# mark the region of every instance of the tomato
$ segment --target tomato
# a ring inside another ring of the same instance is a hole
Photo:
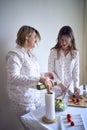
[[[71,118],[71,114],[67,114],[67,119],[70,119]]]
[[[71,98],[72,102],[76,103],[81,101],[79,100],[81,99],[73,97]]]
[[[66,119],[69,121],[67,122],[71,122],[71,118]]]
[[[80,102],[80,99],[78,98],[75,100],[78,102]]]
[[[72,101],[75,102],[76,102],[76,98],[72,98]]]
[[[71,126],[74,126],[75,124],[72,120],[71,122]]]

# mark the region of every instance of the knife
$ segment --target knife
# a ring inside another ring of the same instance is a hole
[[[69,87],[69,85],[66,89],[66,92],[65,90],[64,94],[62,98],[62,102],[64,98],[65,98],[66,94],[69,89],[68,90]]]

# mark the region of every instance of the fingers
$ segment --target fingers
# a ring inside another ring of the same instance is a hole
[[[49,72],[49,75],[50,79],[54,79],[54,74],[51,72]]]
[[[74,94],[79,95],[80,93],[80,89],[79,89],[75,87],[74,90]]]
[[[54,83],[53,80],[50,79],[51,84],[52,88],[54,87]]]
[[[45,85],[47,89],[48,90],[52,89],[54,85],[53,81],[51,79],[48,79],[45,81]]]
[[[47,86],[47,92],[50,93],[50,86]]]
[[[75,95],[79,95],[79,92],[77,91],[74,92]]]
[[[47,77],[51,79],[54,79],[54,74],[52,72],[48,72],[44,74],[46,78]]]

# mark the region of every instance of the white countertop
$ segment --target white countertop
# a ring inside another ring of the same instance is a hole
[[[60,117],[61,115],[65,115],[69,113],[73,114],[74,115],[80,114],[83,120],[85,126],[85,130],[87,130],[87,108],[83,108],[73,107],[67,107],[67,109],[65,111],[61,112],[56,112],[57,121],[56,122],[51,124],[47,124],[42,121],[42,118],[45,114],[45,110],[44,105],[43,107],[38,109],[38,110],[31,112],[22,116],[21,117],[22,122],[30,129],[28,130],[35,130],[33,129],[40,130],[61,130],[60,125]]]
[[[68,106],[65,111],[60,112],[56,112],[57,121],[56,122],[51,124],[47,124],[42,121],[42,118],[45,114],[45,106],[42,107],[32,112],[26,114],[22,116],[21,115],[21,119],[24,125],[30,129],[28,130],[35,130],[33,129],[40,130],[61,130],[61,126],[60,117],[63,115],[67,115],[65,114],[71,113],[73,115],[79,115],[77,114],[81,115],[85,129],[86,130],[87,130],[87,108],[75,107]],[[70,128],[69,130],[71,130]],[[76,130],[78,130],[77,128]],[[81,130],[83,130],[82,128]]]

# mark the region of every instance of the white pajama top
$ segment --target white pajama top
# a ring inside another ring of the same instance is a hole
[[[69,88],[73,93],[74,89],[72,88],[77,87],[79,87],[79,55],[78,51],[73,50],[75,51],[73,51],[74,56],[73,60],[71,57],[70,52],[65,56],[63,52],[64,51],[61,51],[59,59],[57,57],[57,51],[56,49],[52,49],[50,52],[48,63],[48,69],[49,71],[54,73],[55,77],[55,82],[56,80],[57,84],[62,83],[67,87],[69,87]]]
[[[38,62],[35,56],[31,53],[28,54],[31,56],[29,56],[25,53],[25,49],[24,48],[17,45],[16,48],[9,52],[8,53],[6,57],[6,66],[7,70],[8,84],[8,94],[10,98],[13,103],[18,105],[21,106],[19,111],[21,111],[22,107],[27,110],[24,111],[30,111],[30,109],[36,109],[36,108],[40,103],[40,94],[39,90],[36,89],[36,87],[40,79],[40,67]],[[14,106],[16,106],[15,104]]]

